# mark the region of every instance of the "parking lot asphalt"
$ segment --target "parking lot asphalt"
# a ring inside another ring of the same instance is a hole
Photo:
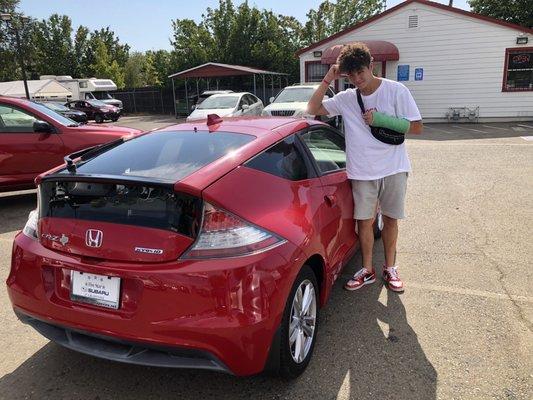
[[[533,303],[532,284],[533,178],[533,122],[504,124],[427,124],[423,135],[408,138],[407,145],[413,167],[409,180],[407,202],[408,218],[400,224],[398,255],[401,276],[406,281],[406,292],[400,295],[388,292],[379,282],[352,293],[342,289],[343,284],[361,263],[360,254],[355,255],[335,285],[330,301],[320,313],[318,340],[313,359],[304,375],[292,382],[263,376],[240,378],[210,372],[151,368],[114,363],[73,352],[51,343],[16,319],[5,290],[0,290],[0,341],[2,350],[0,358],[0,399],[13,399],[362,399],[533,399]],[[36,201],[34,191],[0,195],[0,275],[4,281],[9,271],[12,238],[23,226]],[[176,121],[166,117],[124,117],[115,124],[147,129]],[[375,265],[379,268],[384,259],[380,241],[375,244]]]

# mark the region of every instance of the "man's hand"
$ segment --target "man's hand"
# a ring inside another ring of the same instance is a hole
[[[331,83],[333,81],[340,78],[341,76],[340,70],[338,64],[333,64],[328,71],[324,77],[324,80]]]
[[[368,125],[372,125],[373,121],[373,114],[374,110],[367,110],[363,115],[364,122]]]

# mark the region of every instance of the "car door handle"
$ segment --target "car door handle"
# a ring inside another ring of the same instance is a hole
[[[336,199],[335,195],[325,195],[324,198],[325,201],[328,206],[334,206],[336,203]]]

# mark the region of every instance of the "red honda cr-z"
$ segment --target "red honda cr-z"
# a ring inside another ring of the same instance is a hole
[[[211,115],[208,121],[181,124],[84,151],[67,159],[67,164],[38,176],[38,206],[14,241],[11,271],[7,280],[9,296],[18,317],[55,342],[81,352],[113,360],[148,365],[209,369],[245,376],[273,369],[288,378],[298,376],[308,365],[316,341],[318,309],[326,303],[334,282],[356,248],[357,238],[354,228],[352,191],[345,170],[346,159],[344,138],[338,131],[321,122],[289,118],[220,119]]]

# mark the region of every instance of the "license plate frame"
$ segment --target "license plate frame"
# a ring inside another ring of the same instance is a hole
[[[121,278],[104,275],[71,270],[70,279],[71,284],[70,291],[70,298],[72,301],[90,304],[106,308],[118,310],[120,306]]]

